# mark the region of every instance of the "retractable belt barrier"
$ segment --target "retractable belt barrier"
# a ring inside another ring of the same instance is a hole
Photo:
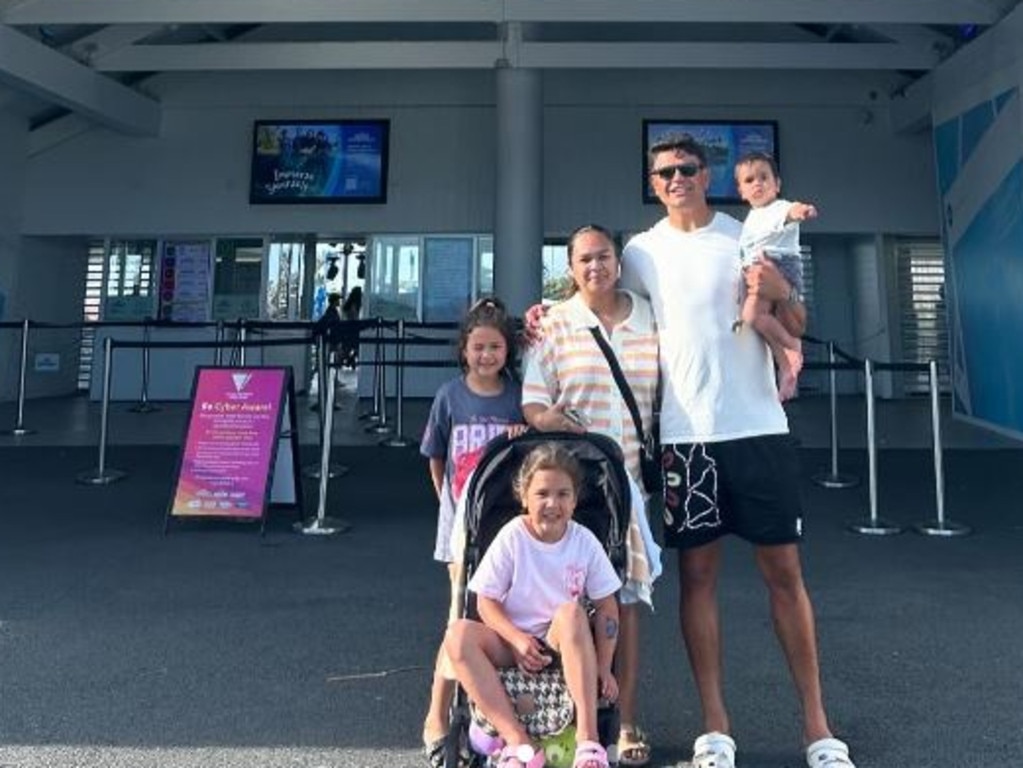
[[[30,329],[75,329],[109,327],[143,327],[142,341],[104,339],[104,363],[98,463],[95,470],[79,474],[78,481],[90,485],[105,485],[126,476],[123,471],[106,467],[111,380],[114,349],[142,349],[142,384],[139,402],[132,410],[141,414],[157,410],[148,399],[150,349],[215,349],[215,364],[220,365],[224,348],[232,349],[231,364],[244,365],[246,349],[253,348],[317,344],[317,367],[322,385],[320,389],[320,463],[310,474],[320,480],[317,520],[302,527],[304,533],[325,533],[348,529],[346,523],[328,521],[325,516],[327,480],[342,475],[348,468],[332,467],[329,461],[332,441],[335,370],[341,362],[328,359],[323,337],[310,335],[277,339],[250,340],[247,334],[267,330],[311,330],[311,322],[256,322],[244,321],[200,323],[158,321],[124,322],[37,323],[26,319],[20,322],[0,322],[0,328],[20,330],[18,400],[14,428],[7,433],[21,436],[32,433],[24,424],[27,360]],[[874,373],[878,371],[929,372],[936,507],[935,519],[914,525],[914,530],[925,535],[947,537],[970,533],[969,527],[949,521],[945,507],[937,363],[887,363],[856,359],[832,343],[805,336],[805,341],[827,346],[828,362],[806,362],[804,369],[829,371],[831,465],[829,472],[814,476],[814,481],[827,488],[843,488],[857,484],[858,478],[839,472],[836,375],[838,371],[863,371],[867,420],[868,489],[869,507],[867,519],[849,525],[851,531],[868,535],[889,535],[901,532],[903,527],[881,518],[878,513],[876,427]],[[358,417],[370,423],[365,431],[385,435],[392,433],[387,416],[387,369],[396,368],[396,426],[394,434],[381,442],[388,447],[408,447],[413,442],[404,436],[404,368],[454,368],[459,364],[453,360],[406,360],[406,346],[452,346],[454,339],[421,337],[409,330],[457,330],[459,324],[389,321],[379,318],[344,322],[350,330],[358,330],[357,344],[373,347],[372,410]],[[215,341],[152,341],[151,328],[215,327]],[[226,339],[228,329],[235,330],[235,339]],[[388,347],[394,347],[394,359],[388,359]]]
[[[166,341],[162,342],[144,341],[118,341],[108,337],[104,339],[104,362],[101,407],[101,416],[97,467],[93,470],[80,473],[77,477],[78,482],[89,485],[105,485],[121,479],[127,475],[123,470],[111,469],[106,466],[111,381],[112,377],[114,349],[189,348],[213,348],[220,346],[264,347],[300,345],[313,342],[313,336],[296,338],[258,341],[247,341],[243,340],[206,342],[200,341]]]

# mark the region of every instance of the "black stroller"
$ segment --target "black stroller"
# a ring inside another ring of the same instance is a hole
[[[604,546],[616,571],[624,579],[627,561],[626,543],[630,516],[630,489],[620,448],[613,440],[599,434],[545,433],[531,431],[514,439],[503,436],[494,439],[486,448],[467,487],[465,511],[466,538],[462,587],[465,599],[461,615],[477,619],[475,596],[463,590],[491,542],[504,525],[523,510],[513,491],[513,481],[524,458],[535,447],[543,443],[555,442],[569,449],[583,467],[585,474],[573,519],[589,528]],[[451,727],[446,743],[445,768],[480,768],[486,764],[486,758],[471,749],[469,735],[472,713],[464,690],[458,685],[452,708]],[[618,713],[615,705],[605,705],[598,712],[600,741],[606,747],[617,743]]]

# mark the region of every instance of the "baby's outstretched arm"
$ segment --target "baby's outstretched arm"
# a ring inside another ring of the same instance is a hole
[[[796,201],[791,204],[786,216],[786,223],[799,222],[816,218],[818,214],[816,207],[813,204]]]

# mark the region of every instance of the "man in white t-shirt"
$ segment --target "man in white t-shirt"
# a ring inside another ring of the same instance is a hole
[[[705,197],[710,178],[705,149],[689,135],[679,135],[652,145],[648,158],[651,184],[668,215],[649,230],[634,237],[623,252],[622,286],[650,298],[658,326],[663,397],[660,418],[665,474],[665,545],[679,550],[681,625],[703,711],[704,733],[694,743],[693,768],[733,768],[736,750],[722,693],[721,646],[716,589],[723,535],[735,534],[754,544],[756,561],[770,595],[772,617],[802,705],[807,759],[813,768],[852,768],[847,745],[832,736],[823,705],[812,607],[803,581],[797,544],[802,534],[798,459],[778,397],[771,355],[760,335],[732,333],[741,270],[739,242],[741,222],[709,208]],[[796,337],[804,331],[805,311],[797,295],[770,260],[765,259],[744,273],[748,292],[776,304],[778,320]]]

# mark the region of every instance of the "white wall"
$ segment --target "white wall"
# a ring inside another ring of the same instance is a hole
[[[891,335],[898,332],[898,328],[892,326],[893,319],[889,315],[889,296],[893,288],[889,281],[889,271],[886,267],[883,244],[880,237],[861,237],[850,243],[852,278],[851,295],[853,299],[856,347],[852,352],[865,359],[886,362],[892,361]],[[874,377],[874,390],[877,397],[891,397],[893,392],[893,375],[889,372],[877,372]]]
[[[913,136],[895,136],[889,129],[885,105],[888,84],[883,77],[833,73],[756,73],[651,71],[639,72],[550,72],[545,85],[547,146],[545,199],[548,232],[568,232],[582,222],[598,221],[618,230],[633,231],[644,228],[661,216],[659,206],[642,204],[642,119],[771,119],[779,121],[780,164],[786,194],[817,202],[822,218],[804,227],[806,233],[937,232],[931,138],[925,133]],[[733,215],[744,216],[744,208],[733,208]]]
[[[39,236],[91,235],[146,236],[232,235],[280,233],[353,234],[492,231],[494,215],[495,119],[494,77],[492,72],[355,72],[163,75],[146,84],[164,104],[161,136],[150,139],[124,137],[96,127],[30,157],[24,199],[24,233]],[[805,237],[837,238],[823,252],[817,291],[828,295],[827,326],[817,330],[824,337],[860,339],[873,318],[868,309],[885,301],[849,242],[851,236],[873,243],[876,234],[936,234],[938,222],[930,133],[897,136],[889,127],[887,102],[896,84],[890,75],[853,73],[569,70],[544,72],[544,233],[558,236],[592,220],[626,233],[647,227],[661,215],[658,206],[642,204],[643,167],[641,125],[643,119],[773,119],[779,122],[782,175],[787,195],[815,201],[822,218],[804,227]],[[389,203],[382,206],[249,206],[248,183],[252,122],[258,118],[390,117],[391,121]]]
[[[24,315],[18,293],[19,259],[21,244],[22,196],[27,165],[28,125],[24,120],[0,111],[0,305],[0,321],[4,322],[21,320]],[[17,369],[6,362],[16,359],[20,346],[20,334],[17,330],[0,329],[0,364],[0,390],[0,400],[9,399],[17,392]]]
[[[854,276],[854,260],[850,250],[855,239],[843,236],[817,235],[803,238],[812,249],[814,277],[814,318],[808,330],[809,334],[824,341],[833,341],[842,351],[852,355],[858,354],[859,340],[857,336],[855,303],[851,298],[856,287]],[[845,394],[862,391],[862,373],[840,372],[836,374],[836,391]],[[827,392],[828,382],[828,372],[808,372],[803,376],[816,376],[820,391]],[[806,353],[815,355],[814,359],[827,360],[827,351],[808,349]]]
[[[137,140],[96,129],[32,158],[27,192],[27,231],[37,234],[77,233],[143,235],[259,234],[276,232],[363,233],[490,230],[492,218],[493,106],[477,104],[477,91],[489,98],[489,73],[456,74],[450,83],[436,73],[399,77],[398,73],[307,73],[290,76],[262,74],[181,78],[161,96],[165,105],[161,137]],[[252,121],[259,118],[328,118],[333,117],[385,117],[391,119],[391,160],[387,206],[249,206],[248,189]]]
[[[493,74],[488,72],[365,72],[333,73],[271,73],[160,77],[157,89],[165,110],[160,138],[129,138],[96,128],[30,158],[25,206],[26,234],[188,235],[221,233],[312,232],[324,233],[489,232],[493,227],[494,117]],[[641,119],[646,118],[757,118],[779,120],[783,174],[789,193],[817,201],[824,215],[808,232],[876,233],[937,232],[936,207],[929,135],[894,136],[887,127],[887,75],[795,73],[556,71],[545,73],[544,209],[546,234],[566,233],[584,221],[599,221],[624,232],[643,228],[659,216],[658,209],[641,203]],[[385,116],[392,120],[389,202],[384,206],[249,206],[247,190],[252,121],[258,118],[317,118]]]
[[[37,322],[60,324],[79,323],[82,319],[83,288],[86,274],[88,244],[83,238],[53,238],[23,237],[19,263],[19,301],[24,314]],[[54,329],[32,328],[29,339],[26,393],[31,398],[69,394],[76,391],[81,331],[77,329]],[[59,355],[59,372],[38,372],[33,369],[36,353],[55,353]]]

